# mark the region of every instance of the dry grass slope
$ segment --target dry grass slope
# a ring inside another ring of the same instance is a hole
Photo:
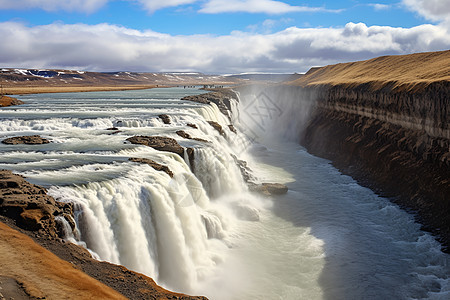
[[[289,82],[289,84],[303,86],[332,85],[344,85],[352,87],[364,84],[369,84],[372,89],[380,89],[388,85],[393,88],[410,89],[424,87],[433,82],[442,81],[450,81],[450,50],[445,51],[418,53],[414,54],[393,56],[383,56],[364,61],[337,64],[309,70],[304,76],[299,79]]]
[[[78,270],[70,263],[62,260],[47,250],[37,244],[29,237],[11,228],[0,222],[0,276],[3,282],[8,283],[7,279],[17,282],[23,291],[19,289],[9,288],[0,283],[3,292],[10,290],[10,295],[2,295],[8,299],[13,298],[19,298],[20,292],[25,292],[32,299],[127,299],[117,292]]]

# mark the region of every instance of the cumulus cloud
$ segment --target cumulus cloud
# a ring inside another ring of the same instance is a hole
[[[282,14],[292,12],[308,12],[331,11],[324,8],[318,7],[297,6],[293,6],[280,1],[266,0],[209,0],[203,6],[203,7],[199,12],[216,14],[217,13],[240,12],[256,13],[277,14]],[[332,12],[338,12],[336,9]]]
[[[449,49],[450,45],[450,36],[445,29],[438,25],[423,25],[411,28],[396,28],[384,26],[367,26],[362,23],[349,23],[343,28],[312,28],[306,29],[293,27],[271,34],[261,34],[246,32],[235,32],[224,36],[198,35],[175,36],[149,31],[141,31],[108,24],[89,25],[81,24],[69,25],[57,23],[49,25],[29,27],[17,22],[0,23],[0,35],[2,39],[0,46],[0,67],[49,68],[63,68],[102,71],[126,70],[131,71],[197,71],[213,73],[230,73],[258,71],[281,72],[304,72],[312,66],[371,58],[379,55],[396,54]]]
[[[61,10],[68,11],[75,11],[91,13],[97,10],[106,4],[110,0],[19,0],[21,1],[13,0],[0,0],[0,9],[26,9],[39,8],[48,11],[57,11]]]
[[[427,19],[435,21],[441,21],[445,20],[450,21],[450,0],[403,0],[402,3],[411,10],[416,12]]]

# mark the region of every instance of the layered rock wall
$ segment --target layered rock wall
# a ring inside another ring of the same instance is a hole
[[[303,89],[316,91],[302,94],[314,95],[315,99],[293,99],[293,101],[315,101],[314,107],[299,138],[301,143],[312,153],[330,159],[340,169],[384,195],[388,196],[402,207],[416,212],[419,220],[426,229],[435,233],[447,251],[450,240],[450,221],[448,217],[450,210],[450,102],[450,82],[443,81],[408,89],[387,84],[380,88],[374,89],[369,84],[352,86],[344,85],[319,85],[304,87],[288,86],[284,89]]]

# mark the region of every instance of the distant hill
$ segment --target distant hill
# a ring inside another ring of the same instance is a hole
[[[63,70],[3,68],[0,73],[0,81],[6,94],[13,94],[45,92],[80,91],[143,88],[159,86],[177,86],[200,85],[230,85],[242,82],[243,80],[237,78],[227,77],[219,75],[208,75],[200,73],[183,73],[179,72],[165,73],[112,72],[89,72],[69,70]]]

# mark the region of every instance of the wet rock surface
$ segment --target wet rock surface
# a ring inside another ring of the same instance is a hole
[[[176,134],[186,139],[190,139],[202,142],[205,142],[207,143],[210,142],[204,139],[192,137],[191,135],[182,130],[178,130],[180,131],[176,131]]]
[[[25,136],[13,137],[2,140],[2,143],[5,144],[11,145],[24,144],[34,145],[41,144],[45,144],[50,143],[50,141],[37,135],[34,135],[30,136]]]
[[[158,171],[162,171],[166,173],[167,173],[172,179],[174,175],[173,173],[169,168],[168,166],[162,165],[150,159],[142,158],[129,158],[129,161],[150,165],[152,168]]]
[[[230,110],[231,112],[231,103],[232,99],[238,100],[238,98],[235,92],[230,89],[222,88],[218,88],[216,89],[207,89],[212,92],[204,94],[199,95],[187,96],[181,99],[182,100],[191,101],[199,103],[206,104],[215,103],[218,107],[221,112],[226,116],[231,119]]]
[[[266,196],[270,196],[286,194],[288,192],[288,188],[286,185],[278,183],[265,183],[259,184],[253,183],[249,183],[249,190],[253,192],[259,193]]]
[[[226,134],[225,133],[221,125],[218,123],[214,121],[207,121],[208,123],[209,124],[222,135]]]
[[[236,134],[237,132],[237,131],[234,126],[235,125],[230,125],[232,124],[228,125],[228,127],[230,130],[231,131]]]
[[[184,148],[178,144],[178,143],[175,139],[167,137],[153,136],[134,136],[127,139],[130,143],[135,144],[139,144],[151,147],[157,150],[161,151],[165,151],[175,153],[183,157],[184,153]]]
[[[158,117],[162,120],[164,124],[171,124],[171,120],[169,116],[166,114],[160,114]]]
[[[126,140],[133,144],[139,144],[151,147],[155,149],[155,150],[171,152],[180,155],[184,160],[184,156],[185,150],[188,157],[190,164],[192,170],[194,170],[194,164],[195,160],[194,155],[194,149],[189,147],[185,149],[181,146],[178,143],[175,139],[167,137],[153,136],[134,136]]]

